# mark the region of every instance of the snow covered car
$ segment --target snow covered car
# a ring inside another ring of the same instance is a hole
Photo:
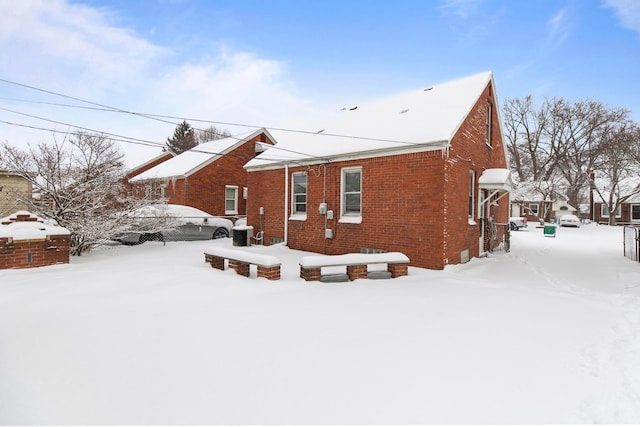
[[[571,214],[566,214],[568,215],[564,215],[559,218],[559,222],[560,226],[567,227],[580,227],[581,222],[579,218],[575,215]]]
[[[181,241],[206,240],[229,237],[233,226],[233,222],[225,218],[215,217],[203,211],[189,206],[168,204],[164,205],[149,205],[139,210],[134,214],[138,219],[136,229],[115,239],[125,244],[139,244],[149,241]]]
[[[522,228],[526,228],[528,226],[526,217],[510,217],[509,220],[509,229],[512,230],[518,230]]]

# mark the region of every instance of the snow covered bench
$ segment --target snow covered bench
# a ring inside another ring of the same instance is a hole
[[[236,273],[246,277],[250,277],[250,265],[257,265],[257,277],[263,277],[269,280],[279,280],[281,263],[279,259],[274,256],[255,253],[244,250],[240,250],[214,246],[209,248],[204,252],[205,258],[205,262],[209,263],[213,268],[225,270],[225,260],[228,260],[229,268],[235,269]]]
[[[346,266],[346,273],[349,280],[373,277],[368,270],[368,264],[387,264],[387,271],[390,277],[394,278],[408,274],[408,266],[410,261],[407,256],[399,252],[391,252],[387,253],[367,254],[354,253],[339,255],[321,255],[305,256],[300,259],[300,277],[307,281],[318,281],[322,279],[321,269],[325,267]]]

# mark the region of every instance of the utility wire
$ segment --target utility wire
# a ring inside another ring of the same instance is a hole
[[[35,126],[11,122],[3,120],[0,120],[0,123],[4,123],[9,125],[37,130],[48,131],[48,132],[57,133],[65,135],[77,135],[78,132],[63,131]],[[152,142],[145,142],[142,140],[138,141],[134,141],[127,139],[108,138],[114,141],[147,146],[158,147],[158,143]],[[111,135],[102,132],[97,132],[105,135]]]
[[[329,133],[320,133],[316,131],[308,131],[285,128],[254,125],[243,123],[217,121],[195,118],[189,118],[148,113],[135,112],[94,102],[32,86],[0,78],[0,82],[2,82],[54,95],[99,107],[98,110],[128,114],[162,122],[175,125],[179,124],[165,119],[179,120],[242,127],[258,129],[262,128],[280,131],[307,134],[318,134],[326,136],[340,137],[353,139],[364,140],[412,145],[424,145],[423,143],[419,143],[389,139]],[[50,103],[53,105],[75,108],[97,109],[89,107]],[[42,103],[38,101],[21,100],[24,102],[31,102]]]
[[[226,122],[192,118],[187,118],[174,116],[135,112],[90,101],[6,79],[0,78],[0,82],[6,83],[57,96],[91,105],[94,107],[65,104],[4,98],[0,99],[10,99],[14,101],[27,102],[73,108],[88,109],[109,112],[123,113],[174,125],[179,124],[167,119],[197,122],[258,129],[262,128],[286,132],[337,137],[343,138],[411,145],[423,145],[425,144],[398,140],[328,133],[299,130],[284,128],[259,126],[242,123]],[[116,139],[121,142],[159,147],[164,148],[164,144],[87,128],[41,117],[0,107],[1,110],[79,129],[125,139]],[[328,159],[307,153],[286,149],[272,144],[270,148],[304,156],[327,162]],[[197,150],[197,146],[188,151],[217,155],[224,155],[221,153],[211,152],[204,150]],[[2,121],[1,122],[12,125],[40,129],[34,126],[21,125]],[[287,161],[284,159],[270,159],[265,156],[261,159],[275,161]],[[239,137],[226,135],[224,136],[240,141],[244,139]],[[202,129],[194,128],[195,130],[206,131]]]
[[[70,124],[68,123],[57,121],[34,115],[0,107],[0,110],[7,111],[12,113],[21,115],[61,125],[83,130],[90,132],[112,136],[119,138],[125,138],[134,141],[143,142],[149,144],[153,144],[157,146],[162,147],[163,145],[159,143],[152,141],[135,138],[101,131],[93,129]]]

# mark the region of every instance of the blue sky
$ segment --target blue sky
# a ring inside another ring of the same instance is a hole
[[[99,0],[25,0],[0,4],[0,96],[0,140],[16,145],[51,140],[53,132],[32,127],[69,131],[78,126],[163,144],[176,125],[125,114],[41,104],[31,101],[83,105],[77,101],[12,84],[18,83],[130,111],[253,125],[301,128],[326,111],[484,71],[493,70],[500,101],[532,94],[538,102],[545,96],[598,100],[612,107],[628,108],[636,121],[640,121],[640,6],[639,0],[495,0],[293,1],[159,0],[155,1]],[[158,152],[158,148],[126,143],[122,144],[131,164]],[[233,131],[242,129],[221,124]],[[191,122],[199,128],[205,123]]]

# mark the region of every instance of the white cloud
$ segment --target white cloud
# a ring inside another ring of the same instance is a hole
[[[622,26],[633,31],[640,33],[640,2],[637,0],[603,0],[603,6],[613,9]]]
[[[262,125],[283,126],[296,124],[296,116],[304,116],[309,106],[297,93],[287,74],[286,63],[243,52],[233,52],[221,45],[212,57],[183,64],[173,63],[178,54],[168,46],[159,46],[127,29],[117,25],[117,15],[107,9],[96,9],[86,5],[72,4],[65,0],[24,0],[20,2],[0,2],[0,48],[9,60],[0,62],[1,78],[132,111]],[[102,112],[66,109],[21,103],[15,109],[85,127],[162,143],[173,133],[174,125],[156,122],[134,116]],[[9,126],[0,122],[0,139],[21,145],[26,138],[31,142],[48,141],[52,135]],[[26,99],[44,98],[48,101],[71,102],[0,82],[3,95]],[[0,120],[66,130],[64,126],[35,120],[0,111]],[[152,150],[124,144],[130,153]],[[139,158],[129,161],[136,164]]]
[[[560,45],[566,39],[569,34],[570,30],[570,26],[568,20],[568,16],[565,10],[560,10],[549,20],[547,24],[548,34],[548,40],[551,45],[556,46]]]
[[[465,20],[475,13],[479,6],[482,0],[442,0],[440,8],[452,13],[460,18]]]
[[[70,4],[64,0],[28,0],[19,2],[3,2],[0,6],[0,41],[5,52],[10,54],[14,62],[3,67],[3,73],[34,75],[41,73],[54,78],[73,77],[78,82],[84,79],[92,85],[108,84],[109,81],[125,81],[130,76],[138,72],[163,53],[164,49],[136,36],[129,30],[110,24],[111,16],[107,11],[92,8],[84,5]]]

